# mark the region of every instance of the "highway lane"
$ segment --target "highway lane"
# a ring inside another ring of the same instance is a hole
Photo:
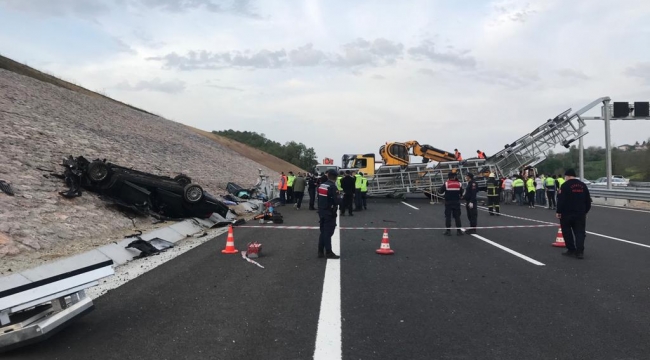
[[[646,264],[650,249],[592,235],[588,236],[584,261],[563,257],[560,249],[551,247],[558,227],[479,230],[479,236],[544,264],[539,266],[471,235],[444,237],[441,230],[389,230],[389,238],[396,255],[381,256],[374,253],[380,244],[383,227],[444,227],[443,204],[430,205],[427,199],[408,199],[408,206],[395,199],[371,199],[369,209],[341,219],[341,249],[340,309],[341,327],[341,346],[343,359],[624,359],[645,359],[650,352],[650,336],[647,331],[650,275]],[[263,242],[262,269],[246,262],[238,255],[221,255],[225,236],[213,239],[96,300],[96,310],[46,342],[4,355],[11,359],[311,359],[314,353],[322,295],[326,261],[315,257],[318,230],[273,229],[268,228],[236,228],[235,241],[240,251],[249,240]],[[646,244],[649,240],[643,237],[650,214],[595,207],[588,224],[589,230]],[[286,226],[317,226],[317,217],[313,211],[282,207]],[[539,221],[555,222],[552,211],[504,206],[504,212]],[[539,224],[528,220],[489,216],[481,210],[478,225],[505,226]],[[345,227],[378,227],[372,230],[345,230]],[[463,209],[463,225],[468,223]]]

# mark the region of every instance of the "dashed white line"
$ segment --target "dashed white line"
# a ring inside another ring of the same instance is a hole
[[[470,234],[474,237],[487,243],[503,250],[509,253],[527,261],[535,265],[540,266],[545,266],[545,264],[515,251],[499,244],[494,242],[479,235],[475,234]]]
[[[336,360],[342,358],[341,321],[341,289],[340,260],[332,260],[328,259],[326,266],[317,332],[314,355],[314,360]],[[340,256],[340,227],[337,226],[332,237],[332,251]],[[337,224],[339,224],[340,217],[337,217]]]
[[[412,208],[416,210],[418,210],[420,209],[416,207],[403,201],[401,203]]]

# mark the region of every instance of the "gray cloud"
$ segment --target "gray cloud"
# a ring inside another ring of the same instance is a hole
[[[171,94],[179,93],[184,91],[186,87],[185,82],[178,80],[162,81],[158,78],[154,78],[153,80],[147,81],[148,80],[139,81],[136,85],[132,85],[126,81],[119,84],[114,87],[119,90],[140,91],[153,91],[166,93]]]
[[[637,63],[636,65],[628,67],[623,73],[629,77],[637,77],[643,79],[646,84],[650,85],[650,62],[643,62],[641,63]]]
[[[353,42],[342,45],[342,54],[337,54],[332,63],[334,66],[345,67],[353,67],[362,65],[381,64],[393,64],[396,60],[402,56],[404,46],[400,43],[392,42],[386,39],[380,38],[370,41],[360,38]]]
[[[532,84],[540,80],[539,76],[535,73],[512,70],[505,71],[501,70],[491,69],[489,70],[481,70],[473,72],[472,76],[478,80],[491,85],[499,85],[507,88],[516,89],[522,88]]]
[[[506,21],[523,23],[527,21],[529,17],[536,13],[538,11],[531,9],[530,4],[525,4],[525,6],[521,7],[501,5],[494,5],[493,8],[496,13],[500,15],[500,19],[495,22],[497,24],[501,24],[507,22]]]
[[[297,66],[313,66],[318,65],[325,61],[327,57],[325,53],[319,50],[313,49],[313,44],[310,43],[303,46],[293,50],[289,51],[289,59],[292,65]]]
[[[255,12],[251,4],[251,0],[216,1],[214,0],[129,0],[132,2],[139,2],[140,4],[150,8],[156,8],[165,11],[177,13],[195,10],[202,10],[217,13],[230,13],[242,16],[254,18],[263,18]]]
[[[370,77],[373,79],[378,80],[382,80],[387,79],[383,76],[378,74],[375,74]]]
[[[108,12],[109,8],[105,1],[71,0],[44,1],[42,0],[0,0],[0,6],[21,11],[39,13],[44,15],[57,16],[77,15],[78,16],[89,16],[93,17]]]
[[[425,40],[418,46],[409,48],[408,53],[418,60],[426,59],[438,63],[447,64],[462,68],[470,69],[476,67],[476,61],[473,56],[467,55],[467,51],[454,51],[451,47],[449,52],[441,52],[437,51],[434,43],[430,40]]]
[[[425,68],[421,68],[416,71],[420,74],[421,74],[429,76],[434,76],[435,74],[435,72],[433,70]]]
[[[561,69],[557,71],[557,74],[563,77],[568,78],[578,79],[582,80],[586,80],[590,79],[590,77],[582,72],[577,70],[565,68],[566,69]]]
[[[222,90],[237,91],[243,91],[245,90],[240,88],[228,86],[214,85],[206,85],[206,86]]]

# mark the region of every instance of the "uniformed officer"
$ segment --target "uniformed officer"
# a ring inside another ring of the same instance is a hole
[[[362,172],[358,173],[362,176],[361,185],[361,195],[362,205],[364,210],[367,210],[367,193],[368,189],[367,184],[368,186],[368,181],[367,179]]]
[[[340,203],[340,195],[335,183],[337,176],[337,171],[332,169],[327,171],[328,180],[320,185],[318,189],[318,212],[320,220],[320,234],[318,248],[318,258],[326,257],[329,259],[337,259],[341,258],[332,251],[331,238],[336,228],[337,210]]]
[[[315,206],[316,192],[316,188],[318,184],[318,178],[316,172],[308,174],[307,180],[309,197],[309,210],[316,210]]]
[[[460,203],[462,187],[461,183],[457,180],[457,176],[455,172],[450,172],[448,175],[448,180],[439,188],[439,193],[444,194],[445,204],[445,224],[447,229],[444,233],[444,235],[449,236],[451,235],[451,217],[454,216],[458,236],[462,236],[464,232],[459,228],[462,226],[460,216],[461,214]]]
[[[560,188],[557,195],[557,204],[556,217],[560,219],[560,223],[567,250],[561,255],[570,256],[574,256],[579,259],[584,259],[584,242],[586,235],[586,215],[590,210],[592,201],[587,186],[581,181],[576,178],[575,170],[569,168],[565,173],[566,180]]]
[[[478,215],[477,202],[478,185],[473,179],[474,177],[472,173],[467,173],[465,179],[467,182],[467,186],[465,190],[463,198],[466,200],[466,206],[467,216],[469,220],[470,224],[470,229],[465,231],[466,234],[476,234],[477,220]]]
[[[500,197],[499,192],[500,186],[499,182],[496,178],[494,173],[490,173],[487,182],[487,191],[488,207],[490,216],[495,216],[494,212],[496,211],[497,216],[499,216],[500,210]]]
[[[354,199],[355,211],[359,211],[363,209],[362,206],[363,206],[361,197],[361,193],[363,174],[359,171],[354,175],[355,183],[355,190]]]
[[[549,205],[547,209],[556,209],[556,183],[557,183],[555,175],[550,175],[545,178],[544,188],[545,187]]]

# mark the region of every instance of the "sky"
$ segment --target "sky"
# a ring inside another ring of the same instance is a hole
[[[414,140],[450,151],[458,148],[465,158],[475,154],[477,148],[493,154],[566,109],[578,109],[600,97],[609,96],[614,101],[650,101],[650,3],[646,0],[622,0],[615,3],[602,0],[485,1],[419,0],[399,1],[377,0],[314,0],[292,1],[268,0],[0,0],[0,54],[164,117],[209,131],[230,129],[263,133],[270,139],[283,143],[293,140],[314,148],[320,160],[328,156],[338,161],[344,153],[376,153],[384,142]],[[612,141],[615,146],[650,139],[650,121],[619,121],[612,123]],[[585,146],[605,146],[603,122],[592,121],[587,123]],[[598,107],[590,115],[599,115]]]

